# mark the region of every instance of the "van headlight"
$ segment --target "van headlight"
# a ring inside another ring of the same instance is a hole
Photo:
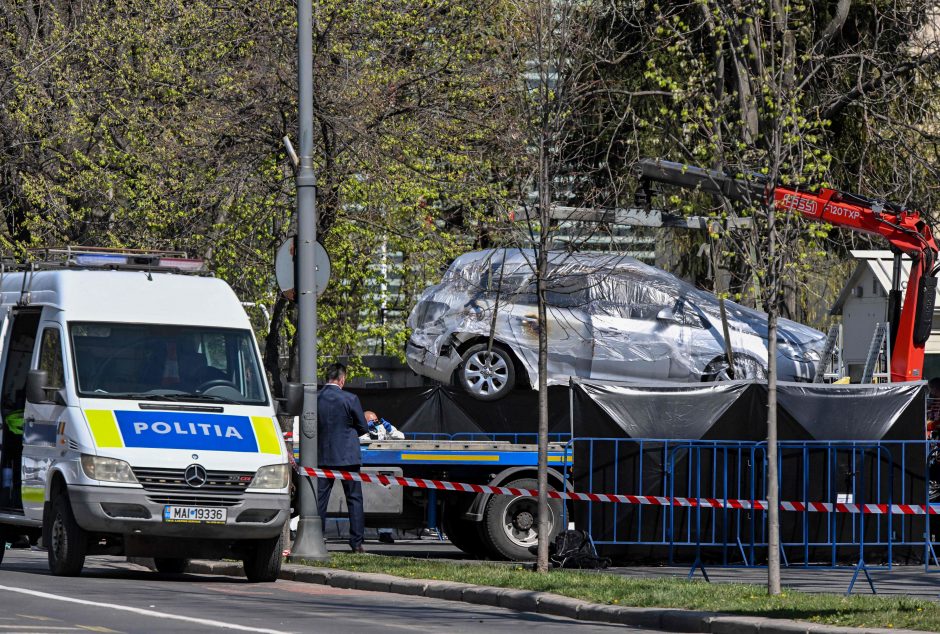
[[[251,488],[270,489],[280,489],[285,488],[289,485],[290,479],[290,469],[288,464],[276,464],[264,466],[258,469],[250,485]]]
[[[137,480],[129,464],[125,461],[113,458],[83,454],[81,457],[81,463],[83,471],[88,478],[107,482],[136,483]]]

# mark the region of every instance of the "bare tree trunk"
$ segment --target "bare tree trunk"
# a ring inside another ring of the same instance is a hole
[[[776,300],[779,286],[776,276],[777,268],[775,264],[776,250],[776,232],[774,226],[775,216],[774,207],[771,202],[768,211],[769,241],[768,250],[769,269],[771,278],[768,282],[770,299],[768,303],[768,388],[767,445],[768,559],[768,595],[777,595],[781,594],[780,567],[779,512],[777,411],[777,370],[776,357],[777,319],[778,309]]]
[[[775,358],[776,350],[777,317],[775,311],[768,316],[769,328],[769,342],[768,346],[770,357],[768,366],[767,473],[768,529],[768,595],[777,595],[781,594],[780,563],[778,462],[777,431],[777,405],[776,366]]]
[[[546,135],[542,134],[539,152],[539,197],[540,235],[537,258],[539,345],[538,438],[538,461],[537,472],[538,494],[538,523],[537,572],[546,573],[549,569],[548,554],[548,546],[550,530],[547,492],[548,484],[547,476],[548,448],[548,389],[547,384],[548,328],[545,291],[548,266],[549,231],[550,217],[551,193],[549,175],[549,160]]]

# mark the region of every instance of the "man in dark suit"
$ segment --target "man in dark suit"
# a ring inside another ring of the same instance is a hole
[[[346,376],[346,367],[338,362],[327,367],[327,384],[319,391],[317,403],[318,439],[318,464],[320,468],[353,472],[359,472],[361,464],[359,436],[369,432],[359,398],[355,394],[343,392]],[[364,518],[362,487],[360,482],[342,480],[349,516],[350,546],[354,552],[363,552]],[[318,480],[317,500],[319,515],[325,524],[328,503],[334,480],[322,478]]]

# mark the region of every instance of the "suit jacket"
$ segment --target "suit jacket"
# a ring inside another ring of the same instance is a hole
[[[361,465],[359,436],[369,433],[360,401],[356,395],[344,391],[336,384],[327,384],[318,392],[317,407],[318,435],[318,465],[326,466]]]

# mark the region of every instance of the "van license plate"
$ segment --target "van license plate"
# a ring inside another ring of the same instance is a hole
[[[164,522],[171,522],[214,523],[225,523],[227,516],[227,508],[183,506],[165,506],[164,511]]]

